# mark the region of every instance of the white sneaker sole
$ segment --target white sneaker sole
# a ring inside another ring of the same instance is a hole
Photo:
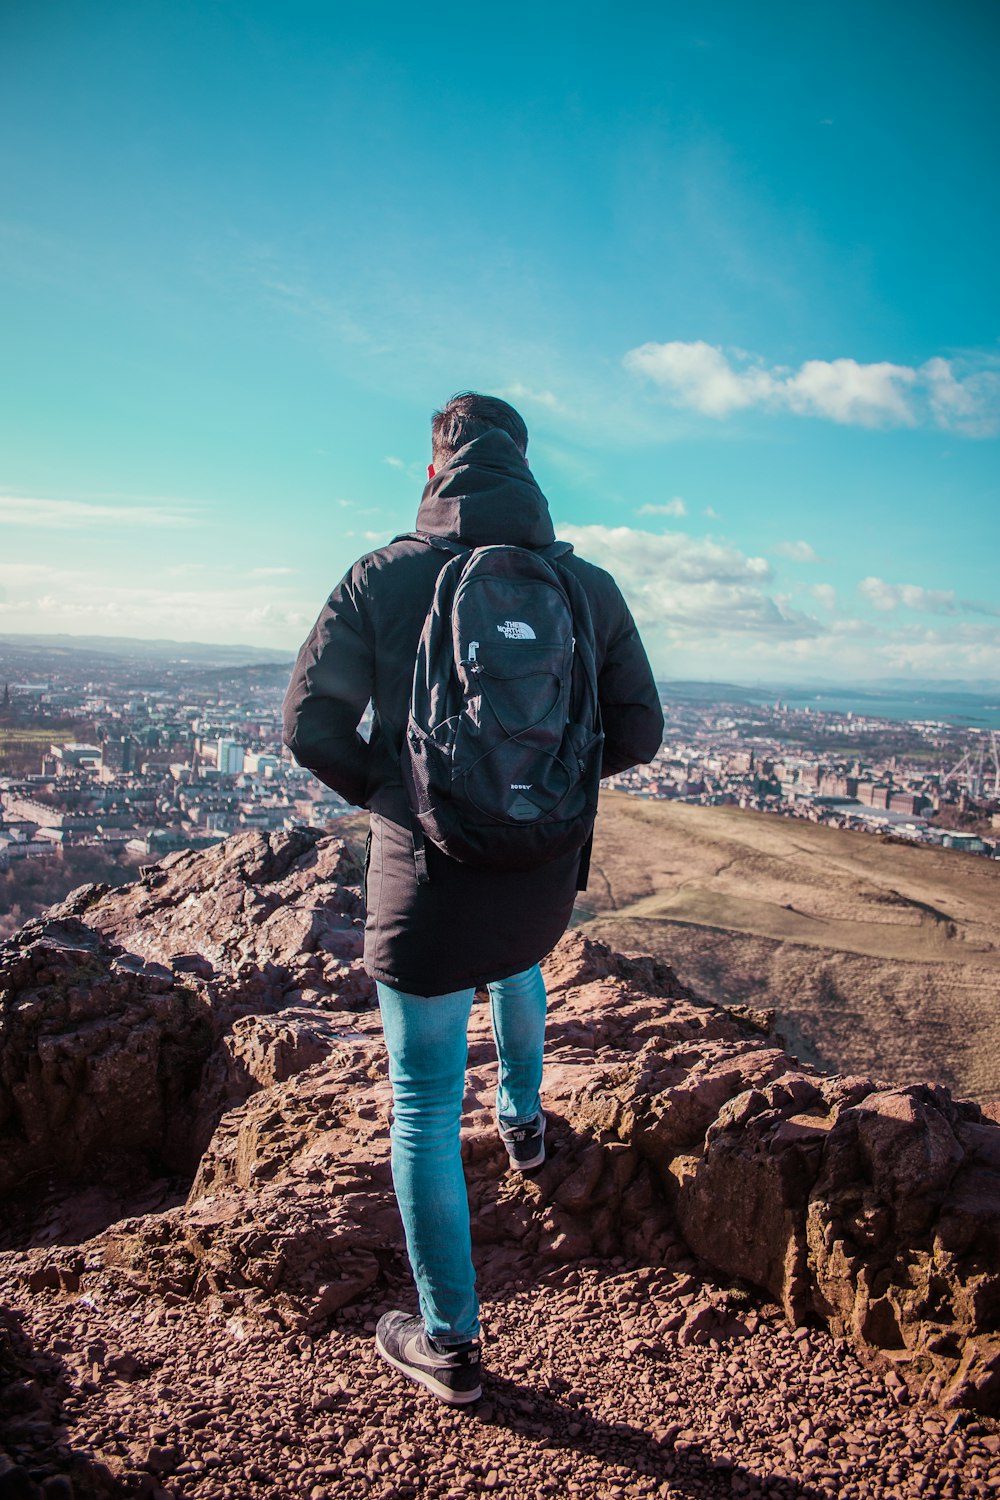
[[[462,1405],[469,1404],[481,1398],[482,1394],[481,1384],[470,1392],[457,1392],[436,1379],[430,1373],[418,1370],[402,1362],[389,1353],[377,1334],[375,1341],[377,1351],[383,1359],[410,1379],[423,1386],[445,1403],[452,1405]]]
[[[541,1133],[539,1151],[535,1157],[527,1161],[517,1161],[508,1153],[510,1166],[514,1171],[524,1172],[535,1169],[543,1164],[546,1157],[546,1153],[544,1140],[546,1124],[546,1118],[543,1112],[542,1118]]]

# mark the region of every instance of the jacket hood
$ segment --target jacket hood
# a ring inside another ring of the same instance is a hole
[[[416,523],[418,531],[463,542],[469,546],[504,544],[541,548],[556,539],[547,503],[514,439],[500,429],[493,429],[465,445],[429,480],[423,492]]]

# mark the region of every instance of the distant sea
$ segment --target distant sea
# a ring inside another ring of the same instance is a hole
[[[809,707],[815,711],[863,716],[874,716],[894,720],[936,720],[970,728],[1000,729],[1000,692],[988,695],[978,693],[929,689],[925,691],[880,689],[870,690],[827,687],[822,689],[796,688],[775,688],[773,696],[766,694],[766,701],[780,701],[793,708]]]
[[[931,720],[974,729],[1000,729],[1000,686],[985,691],[945,684],[919,687],[887,682],[866,687],[849,688],[841,685],[738,685],[730,682],[695,680],[666,680],[659,684],[665,701],[671,699],[702,704],[785,704],[792,708],[843,715],[868,716],[900,721]]]

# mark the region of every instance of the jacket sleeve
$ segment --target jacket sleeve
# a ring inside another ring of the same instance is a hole
[[[364,805],[369,771],[369,745],[356,731],[374,691],[374,638],[366,587],[366,559],[361,559],[334,590],[299,652],[283,704],[283,740],[297,761],[352,804]]]
[[[664,720],[658,691],[646,653],[627,605],[615,585],[618,614],[598,676],[598,693],[605,736],[601,776],[605,777],[652,760],[662,743]]]

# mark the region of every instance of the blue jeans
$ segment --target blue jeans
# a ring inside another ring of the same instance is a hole
[[[460,1152],[460,1122],[465,1089],[468,1025],[474,993],[472,988],[432,997],[417,996],[377,983],[393,1093],[392,1174],[421,1311],[428,1334],[445,1345],[479,1337],[478,1301],[472,1260],[468,1198]],[[529,970],[489,986],[493,1032],[499,1058],[497,1112],[504,1126],[529,1121],[539,1110],[547,993],[537,964]]]

